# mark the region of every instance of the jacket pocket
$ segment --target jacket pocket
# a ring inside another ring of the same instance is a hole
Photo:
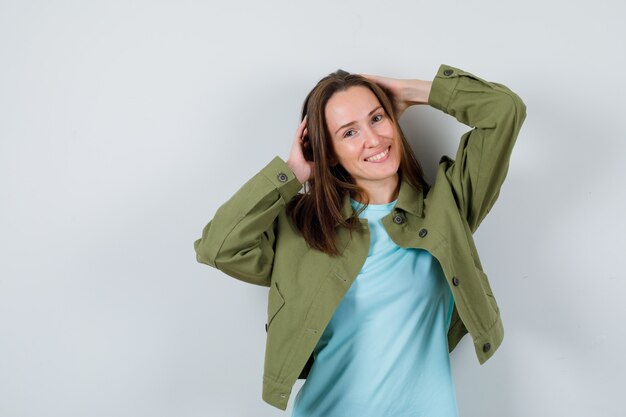
[[[278,288],[278,285],[276,281],[273,281],[270,287],[268,297],[268,308],[267,313],[268,315],[266,329],[270,326],[274,318],[284,305],[285,301],[283,297]]]

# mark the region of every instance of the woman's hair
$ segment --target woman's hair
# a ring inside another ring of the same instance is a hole
[[[297,195],[287,203],[287,211],[292,222],[303,236],[309,246],[333,256],[340,254],[335,241],[335,226],[339,224],[351,231],[360,225],[357,218],[358,213],[354,213],[350,218],[344,221],[341,211],[343,200],[348,193],[366,206],[369,202],[366,191],[358,185],[349,173],[339,164],[333,148],[333,140],[328,128],[325,113],[326,106],[330,98],[337,92],[344,91],[353,86],[362,86],[371,90],[394,125],[399,136],[400,152],[401,158],[398,171],[400,181],[398,187],[403,178],[413,184],[417,190],[427,193],[429,186],[425,180],[422,169],[404,136],[396,118],[396,111],[393,106],[390,93],[377,84],[358,74],[351,74],[342,70],[338,70],[320,80],[307,96],[303,104],[301,120],[308,114],[307,127],[308,133],[303,142],[303,152],[306,159],[314,162],[311,176],[305,185],[304,192]]]

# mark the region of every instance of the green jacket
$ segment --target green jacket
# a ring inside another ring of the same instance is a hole
[[[448,335],[449,352],[453,350],[461,338],[469,331],[480,365],[489,360],[503,340],[503,327],[497,304],[482,266],[472,236],[495,202],[507,173],[511,152],[526,115],[526,106],[518,96],[502,84],[487,81],[455,67],[441,65],[433,82],[428,104],[474,128],[462,135],[455,161],[445,155],[440,158],[435,181],[425,196],[408,182],[402,180],[397,202],[392,212],[382,219],[386,232],[400,247],[427,249],[440,263],[456,301]],[[302,237],[289,222],[285,206],[303,187],[282,158],[275,157],[217,210],[213,219],[204,227],[201,238],[194,242],[197,261],[214,267],[235,278],[250,283],[269,287],[266,329],[267,333],[262,396],[263,401],[285,411],[294,384],[298,378],[306,378],[313,359],[312,352],[340,301],[358,274],[367,257],[369,246],[368,219],[360,219],[361,229],[350,235],[347,229],[338,226],[336,237],[343,256],[335,258],[309,248]],[[347,196],[343,204],[344,219],[354,214]]]

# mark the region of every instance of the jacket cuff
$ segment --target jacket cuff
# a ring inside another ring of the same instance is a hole
[[[293,172],[282,158],[276,155],[260,172],[279,192],[285,202],[289,201],[302,189],[303,185],[297,178]]]
[[[428,104],[433,107],[445,112],[448,113],[447,109],[459,80],[459,76],[464,72],[457,68],[445,64],[441,64],[433,81],[428,99]]]

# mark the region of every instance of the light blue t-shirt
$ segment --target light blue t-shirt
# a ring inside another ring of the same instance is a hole
[[[454,300],[439,263],[427,250],[399,247],[390,238],[379,220],[393,209],[397,200],[387,204],[369,205],[359,216],[368,219],[371,239],[368,256],[362,269],[340,303],[314,350],[315,360],[306,380],[295,399],[292,417],[458,417],[458,409],[449,360],[447,333],[450,323]],[[357,209],[361,204],[351,199],[352,206]]]

